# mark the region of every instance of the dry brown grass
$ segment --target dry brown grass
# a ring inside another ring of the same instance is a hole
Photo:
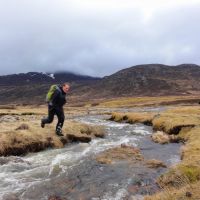
[[[25,106],[12,106],[0,105],[0,116],[5,115],[19,115],[17,116],[26,115],[46,115],[48,111],[47,106],[48,105],[41,105],[35,106],[37,105]],[[75,116],[84,115],[88,114],[89,110],[89,108],[87,107],[70,107],[66,105],[64,108],[64,109],[68,116]]]
[[[155,122],[157,126],[159,124],[158,128],[163,127],[165,128],[163,129],[170,133],[173,129],[177,133],[179,137],[186,141],[185,145],[182,148],[182,152],[181,154],[182,160],[179,164],[174,167],[167,173],[160,177],[158,181],[160,186],[163,188],[162,192],[151,197],[146,198],[146,200],[153,200],[164,199],[168,200],[175,199],[193,199],[195,200],[200,199],[200,164],[200,116],[199,118],[200,111],[199,107],[193,106],[189,107],[181,107],[177,109],[168,110],[164,114],[164,119],[161,114],[161,119],[154,119],[153,122],[154,126],[154,120],[159,120]],[[186,193],[189,192],[193,196],[188,197]],[[176,129],[175,127],[180,127],[180,129]]]
[[[160,144],[173,143],[177,143],[184,140],[183,138],[178,135],[173,135],[175,134],[170,135],[165,133],[162,131],[157,131],[151,135],[151,139],[155,142]]]
[[[164,144],[171,142],[170,141],[169,135],[161,131],[158,131],[154,133],[151,135],[152,140],[157,143]]]
[[[200,119],[198,115],[194,114],[190,114],[172,113],[164,113],[159,116],[154,118],[152,122],[153,126],[154,129],[163,131],[169,134],[178,134],[183,127],[188,127],[192,128],[200,124]]]
[[[98,106],[109,107],[131,107],[148,106],[152,106],[165,105],[169,105],[176,104],[185,103],[189,102],[198,103],[199,99],[199,96],[164,96],[162,97],[129,97],[119,98],[111,100],[107,100],[99,104]]]
[[[12,104],[8,105],[0,105],[0,109],[16,109],[16,105],[10,105]]]
[[[143,157],[139,149],[135,147],[125,145],[121,145],[121,146],[106,150],[96,157],[97,162],[104,164],[112,164],[116,162],[117,161],[121,160],[125,160],[129,162],[134,162],[143,161],[144,158]]]
[[[9,106],[4,106],[4,109],[0,109],[0,115],[7,115],[5,114],[12,115],[44,115],[47,111],[47,110],[46,106],[16,106],[12,108]]]
[[[146,112],[123,113],[117,112],[112,113],[111,117],[110,119],[117,122],[137,123],[152,124],[154,129],[155,130],[164,131],[165,133],[172,134],[178,134],[182,128],[186,128],[185,127],[189,130],[194,127],[198,125],[200,125],[200,109],[196,106],[182,106],[182,107],[171,109],[159,114],[158,113]]]
[[[195,127],[186,133],[181,132],[180,135],[180,137],[184,137],[186,141],[186,144],[182,150],[182,159],[185,164],[189,164],[199,166],[200,168],[200,126],[197,126]]]
[[[105,129],[101,126],[94,126],[73,121],[69,121],[65,126],[63,129],[63,130],[66,134],[68,133],[72,134],[87,135],[91,137],[98,137],[103,138],[105,135]]]
[[[0,156],[15,155],[20,155],[25,154],[29,152],[34,152],[43,150],[50,147],[55,148],[61,148],[67,143],[71,141],[79,141],[88,142],[94,137],[104,137],[105,132],[103,127],[93,126],[73,121],[66,121],[63,128],[64,137],[61,138],[55,135],[55,127],[57,122],[56,118],[52,124],[46,125],[44,129],[40,127],[40,120],[42,116],[38,114],[35,115],[16,115],[8,115],[0,117]],[[36,113],[41,112],[41,109],[36,110],[36,107],[34,111]],[[18,111],[18,113],[22,113],[26,110],[23,109],[22,111]],[[86,136],[88,140],[82,140],[86,138]]]
[[[133,113],[115,113],[117,112],[113,113],[112,114],[110,119],[117,122],[124,122],[122,121],[129,123],[138,123],[151,124],[151,123],[153,119],[156,114],[154,113],[147,112]]]
[[[162,161],[154,159],[150,159],[152,160],[148,160],[147,159],[146,164],[149,168],[157,168],[161,167],[166,168],[167,167],[166,164],[165,165]]]
[[[194,184],[190,183],[189,182],[185,184],[186,185],[182,187],[177,190],[176,188],[170,187],[166,187],[163,191],[156,194],[152,196],[149,196],[145,197],[145,200],[200,200],[200,194],[199,190],[200,186],[200,181],[199,181]],[[186,178],[185,180],[181,180],[184,182],[187,182]]]

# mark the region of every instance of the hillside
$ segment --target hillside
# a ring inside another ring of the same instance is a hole
[[[96,78],[88,76],[80,75],[68,72],[58,72],[53,74],[51,73],[28,72],[30,73],[26,73],[14,74],[10,75],[0,76],[0,85],[8,86],[11,85],[15,86],[22,85],[42,84],[53,83],[62,83],[68,81],[68,82],[79,81],[83,81],[98,80],[98,78]]]
[[[66,82],[72,83],[71,84],[73,89],[78,88],[81,86],[88,85],[92,84],[98,80],[99,80],[99,78],[81,75],[79,75],[67,72],[59,72],[52,74],[47,73],[29,72],[30,73],[11,74],[13,75],[0,76],[0,104],[14,103],[21,104],[40,103],[44,103],[46,94],[51,84],[60,84]]]
[[[169,66],[158,64],[150,64],[148,65],[139,65],[121,70],[109,76],[107,76],[101,79],[87,76],[76,75],[69,73],[59,73],[52,75],[53,74],[35,73],[33,72],[25,74],[2,76],[0,78],[0,104],[16,102],[21,103],[43,103],[44,101],[46,92],[52,83],[59,83],[67,81],[73,84],[69,96],[71,101],[79,102],[87,100],[118,97],[131,96],[151,96],[174,95],[188,95],[199,94],[200,90],[200,66],[192,64],[186,64],[175,66]]]
[[[148,95],[163,95],[186,94],[191,94],[200,91],[200,83],[199,85],[200,77],[200,67],[197,65],[186,64],[175,66],[169,66],[157,64],[152,64],[150,65],[140,65],[124,69],[110,76],[104,77],[101,81],[96,87],[100,90],[102,95],[121,96],[132,96],[143,95],[141,96]]]

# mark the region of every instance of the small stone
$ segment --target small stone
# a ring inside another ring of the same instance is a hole
[[[187,197],[192,197],[192,193],[188,191],[187,191],[185,195]]]

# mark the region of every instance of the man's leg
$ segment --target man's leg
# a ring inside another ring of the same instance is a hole
[[[45,127],[45,123],[46,124],[52,123],[52,122],[54,118],[55,113],[55,109],[50,106],[48,106],[48,117],[47,118],[43,118],[41,121],[41,127],[44,128]]]
[[[58,118],[58,122],[56,126],[56,134],[60,136],[63,136],[62,132],[62,128],[64,123],[65,118],[64,113],[63,107],[59,107],[57,108],[56,109],[56,114]]]

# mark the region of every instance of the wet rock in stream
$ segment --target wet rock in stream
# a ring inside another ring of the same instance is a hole
[[[30,165],[30,163],[26,161],[25,161],[21,158],[19,157],[11,156],[9,157],[0,157],[0,165],[4,165],[7,164],[11,162],[16,163],[25,163],[29,165]]]

